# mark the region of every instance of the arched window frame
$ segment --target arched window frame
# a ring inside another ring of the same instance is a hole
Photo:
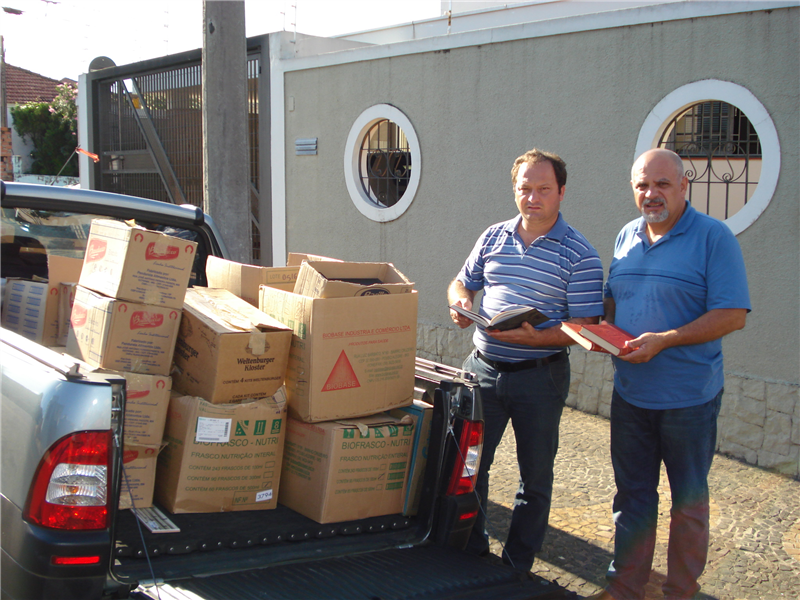
[[[762,171],[757,188],[743,208],[723,222],[736,234],[741,233],[756,221],[770,203],[775,191],[780,172],[781,154],[779,141],[774,124],[765,107],[748,89],[733,83],[719,80],[703,80],[685,85],[675,90],[662,99],[651,111],[645,120],[640,131],[636,146],[634,160],[647,150],[655,148],[666,126],[680,113],[692,104],[705,101],[723,101],[735,106],[744,112],[758,134],[762,149]]]

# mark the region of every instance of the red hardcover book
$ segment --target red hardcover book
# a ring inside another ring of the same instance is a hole
[[[608,353],[617,356],[622,356],[635,350],[624,345],[626,341],[636,338],[615,325],[607,323],[588,325],[581,325],[565,322],[561,324],[562,330],[587,350]]]

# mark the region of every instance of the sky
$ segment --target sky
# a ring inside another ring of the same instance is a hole
[[[87,72],[90,61],[99,56],[110,57],[118,66],[202,47],[203,0],[0,0],[0,6],[21,11],[19,15],[0,12],[0,29],[7,63],[57,80],[69,78],[77,81],[80,74]],[[331,36],[413,21],[419,21],[440,16],[441,0],[245,0],[246,36],[253,36],[284,30],[319,36]]]

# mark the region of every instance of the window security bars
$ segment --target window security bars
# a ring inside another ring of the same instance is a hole
[[[400,127],[392,121],[385,119],[377,122],[370,128],[364,137],[360,151],[359,170],[362,187],[366,195],[380,207],[390,207],[396,204],[406,191],[411,175],[412,159],[408,140]]]
[[[743,207],[755,191],[761,171],[761,146],[757,133],[745,114],[735,106],[721,101],[706,101],[692,105],[672,119],[667,125],[657,146],[673,150],[682,157],[686,175],[689,181],[688,199],[697,210],[723,220],[731,216]]]

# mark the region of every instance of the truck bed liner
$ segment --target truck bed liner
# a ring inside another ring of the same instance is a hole
[[[488,599],[519,600],[530,598],[539,600],[574,597],[558,586],[540,578],[523,576],[509,567],[500,566],[459,551],[429,546],[416,548],[395,549],[264,569],[177,581],[159,587],[158,593],[152,588],[141,588],[132,596],[142,599],[184,600],[188,598],[210,600],[312,600],[340,598],[350,600],[484,600]]]

